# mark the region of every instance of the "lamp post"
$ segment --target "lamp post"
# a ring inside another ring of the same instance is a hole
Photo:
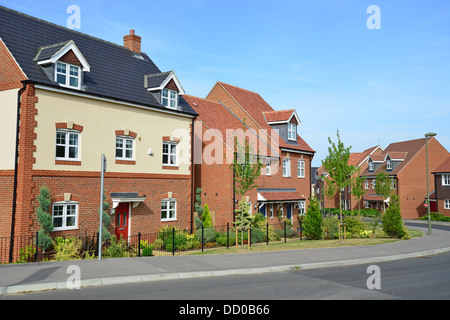
[[[429,137],[433,137],[437,135],[436,133],[431,133],[431,132],[425,134],[426,140],[426,171],[427,191],[427,203],[428,223],[428,232],[431,236],[431,220],[430,207],[429,190],[429,186],[428,167],[428,139]]]

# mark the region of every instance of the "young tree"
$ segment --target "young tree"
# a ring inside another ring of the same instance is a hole
[[[102,214],[102,241],[109,240],[111,239],[111,234],[108,229],[109,229],[111,222],[111,217],[109,213],[108,214],[109,204],[106,200],[106,192],[105,190],[103,195]]]
[[[317,198],[313,196],[311,197],[303,223],[303,229],[304,233],[307,238],[312,239],[318,240],[322,239],[322,216],[320,212],[320,207]]]
[[[357,199],[358,199],[359,208],[358,213],[359,218],[361,219],[361,200],[364,195],[367,191],[364,187],[365,182],[366,178],[361,176],[359,170],[358,171],[358,175],[352,180],[351,185],[351,192],[353,196]]]
[[[383,198],[383,213],[386,213],[385,200],[391,196],[392,190],[391,185],[392,181],[388,174],[384,171],[380,171],[376,174],[375,183],[375,193]]]
[[[346,187],[350,184],[352,179],[352,175],[355,170],[354,166],[348,164],[350,155],[350,151],[351,147],[346,148],[340,138],[339,131],[337,131],[338,144],[335,144],[329,137],[328,140],[331,145],[328,149],[328,154],[326,158],[322,162],[323,167],[325,171],[329,173],[330,182],[335,185],[336,189],[339,191]],[[342,223],[342,198],[340,195],[340,219]]]
[[[210,227],[212,227],[212,224],[211,217],[208,204],[205,204],[204,207],[204,209],[202,217],[203,225],[205,228]]]

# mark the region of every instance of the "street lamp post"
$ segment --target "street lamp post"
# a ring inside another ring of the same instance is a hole
[[[436,133],[427,133],[426,135],[425,133],[426,141],[426,171],[427,191],[427,203],[428,223],[428,232],[431,236],[431,220],[430,207],[429,190],[429,186],[428,167],[428,139],[429,137],[433,137],[437,135]]]

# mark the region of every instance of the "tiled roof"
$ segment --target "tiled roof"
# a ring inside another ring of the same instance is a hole
[[[85,73],[84,78],[85,86],[82,91],[94,95],[139,104],[145,106],[167,110],[144,87],[144,76],[162,72],[145,53],[141,54],[142,59],[137,57],[126,47],[112,43],[48,22],[0,6],[0,37],[14,57],[24,72],[27,78],[35,83],[61,88],[58,84],[50,79],[42,68],[34,60],[40,48],[45,50],[39,55],[52,56],[59,47],[54,44],[61,44],[73,40],[76,45],[91,67],[91,71]],[[180,98],[180,110],[173,112],[195,115],[195,113],[181,96]]]
[[[268,130],[273,136],[275,133],[264,117],[264,112],[274,112],[275,110],[257,93],[231,85],[222,82],[218,82],[228,93],[242,107],[257,124],[262,129]],[[314,153],[316,152],[297,134],[297,145],[288,143],[281,138],[279,138],[279,147]],[[260,128],[255,128],[253,129],[257,130]]]
[[[434,173],[450,173],[450,157],[449,157],[440,165],[432,172]]]
[[[287,121],[289,120],[294,112],[294,109],[289,109],[291,110],[286,110],[267,112],[263,112],[265,119],[268,123],[272,122]]]

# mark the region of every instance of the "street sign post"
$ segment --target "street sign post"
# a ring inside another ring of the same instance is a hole
[[[107,161],[105,156],[106,155],[102,154],[101,159],[101,188],[100,199],[99,220],[99,227],[98,248],[98,259],[101,260],[102,258],[102,231],[103,223],[102,219],[103,211],[103,204],[104,198],[103,200],[104,186],[104,173],[106,170],[107,165]]]

